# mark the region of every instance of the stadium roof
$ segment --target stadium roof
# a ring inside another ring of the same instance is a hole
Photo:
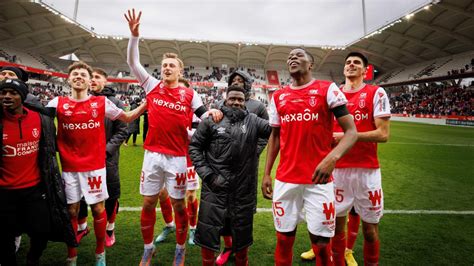
[[[316,58],[315,71],[325,73],[335,78],[340,77],[345,54],[349,51],[359,51],[367,54],[371,63],[379,70],[383,72],[396,68],[473,50],[474,44],[473,34],[474,22],[474,0],[447,0],[434,3],[424,8],[420,7],[410,17],[394,18],[374,31],[367,31],[368,35],[342,50],[332,47],[319,47],[305,46]],[[4,0],[0,2],[0,46],[12,47],[52,59],[74,52],[80,59],[98,65],[112,65],[118,68],[126,67],[126,50],[128,39],[121,37],[100,35],[91,31],[88,27],[75,22],[50,7],[31,2]],[[237,41],[233,43],[210,41],[159,39],[149,39],[141,41],[141,63],[156,66],[164,52],[177,52],[187,65],[202,66],[221,66],[222,64],[261,67],[267,69],[284,69],[290,46],[269,44],[257,45]],[[104,15],[103,23],[107,25],[109,17],[103,9],[99,9]],[[344,17],[344,14],[335,13],[333,17]],[[143,34],[148,30],[141,28]],[[121,18],[121,14],[112,14]]]

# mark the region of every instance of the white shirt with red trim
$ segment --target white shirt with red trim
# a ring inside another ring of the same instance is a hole
[[[354,120],[358,132],[364,132],[376,130],[375,119],[378,118],[391,116],[389,101],[389,99],[384,89],[380,87],[372,85],[367,85],[355,92],[343,92],[348,100],[347,108],[354,118]],[[377,155],[377,142],[356,142],[349,152],[344,155],[336,164],[336,168],[379,168],[379,163]],[[334,123],[334,132],[343,132],[336,120]]]
[[[58,131],[57,142],[63,171],[70,172],[81,172],[97,170],[105,167],[106,143],[104,120],[106,118],[113,120],[117,119],[124,112],[107,98],[103,96],[89,96],[85,99],[81,100],[76,100],[69,97],[60,96],[55,98],[46,105],[50,107],[56,108],[58,123]]]
[[[331,150],[333,119],[333,115],[330,109],[346,104],[347,101],[344,95],[334,83],[327,81],[313,80],[307,84],[299,87],[288,86],[275,92],[271,101],[270,107],[269,118],[270,125],[274,127],[280,127],[280,162],[277,169],[276,179],[283,182],[299,184],[311,184],[312,176],[316,167]]]

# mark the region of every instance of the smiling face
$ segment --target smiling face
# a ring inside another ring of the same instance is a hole
[[[359,57],[355,56],[351,56],[346,59],[344,69],[344,76],[347,78],[359,78],[363,77],[366,73],[366,65],[365,67],[363,60]]]
[[[72,89],[78,91],[87,90],[89,87],[91,83],[91,77],[87,69],[83,68],[76,68],[71,71],[68,77],[68,82]]]
[[[305,50],[299,48],[291,50],[288,56],[287,62],[288,72],[289,70],[291,76],[292,75],[298,74],[303,75],[307,73],[308,72],[310,72],[313,67],[313,63],[311,58],[307,53]]]
[[[170,84],[177,82],[180,76],[182,70],[180,66],[179,61],[175,58],[166,58],[162,60],[161,67],[161,76],[164,82]]]
[[[5,88],[0,91],[0,102],[4,109],[5,110],[11,113],[21,113],[22,107],[22,101],[20,93],[14,89],[9,88]]]

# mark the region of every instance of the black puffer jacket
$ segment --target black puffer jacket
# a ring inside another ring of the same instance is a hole
[[[120,148],[121,144],[125,141],[128,135],[128,124],[118,120],[113,121],[106,118],[104,122],[106,134],[106,161],[107,183],[107,188],[109,196],[109,199],[116,199],[120,197],[120,180],[118,163],[119,165]],[[124,109],[123,103],[115,97],[116,94],[114,88],[106,87],[99,93],[92,93],[97,96],[105,96],[119,108]]]
[[[234,109],[225,106],[221,108],[224,114],[223,121],[215,123],[209,118],[202,121],[194,134],[190,145],[189,152],[197,172],[203,180],[198,222],[195,240],[197,245],[216,251],[220,249],[220,238],[226,219],[230,220],[234,251],[238,251],[252,244],[253,219],[254,209],[256,205],[256,169],[258,165],[256,158],[258,137],[268,138],[271,132],[271,128],[266,120],[259,118],[254,114],[250,114],[245,110]]]
[[[41,136],[39,146],[38,164],[40,169],[41,179],[46,191],[46,196],[50,211],[51,229],[48,239],[52,241],[65,242],[68,246],[77,247],[76,239],[70,219],[67,206],[63,180],[60,173],[56,155],[56,130],[53,118],[40,112],[41,128]],[[0,134],[3,135],[3,124],[0,122]],[[38,103],[32,103],[32,105],[37,104],[37,107],[41,109],[42,106]],[[3,146],[1,138],[0,140],[0,147]],[[0,164],[2,156],[2,152],[0,152]],[[0,117],[2,114],[0,110]]]

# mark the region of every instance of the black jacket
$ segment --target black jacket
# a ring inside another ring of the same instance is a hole
[[[189,152],[197,173],[203,180],[199,216],[195,241],[197,245],[213,250],[218,251],[220,247],[220,236],[223,232],[226,218],[230,221],[230,227],[233,240],[233,249],[238,251],[252,244],[253,216],[256,203],[256,169],[259,165],[256,159],[258,138],[268,138],[271,132],[271,128],[266,120],[259,118],[245,110],[236,110],[225,106],[221,108],[224,114],[223,120],[216,124],[209,118],[202,121],[194,134],[189,147]]]
[[[140,117],[138,117],[138,118],[134,120],[128,124],[128,129],[130,134],[140,134]],[[130,105],[130,111],[136,109],[139,105],[140,104],[136,101],[132,101]]]
[[[127,124],[119,120],[112,121],[112,120],[106,118],[104,122],[106,134],[106,156],[107,188],[109,196],[109,199],[116,199],[120,197],[120,185],[119,166],[120,146],[126,139],[128,135],[128,128]],[[116,94],[114,89],[106,86],[99,94],[91,93],[97,96],[105,96],[119,108],[124,109],[123,103],[115,97]]]
[[[48,204],[50,209],[51,219],[51,232],[49,235],[49,240],[53,241],[64,242],[69,246],[77,247],[77,244],[74,230],[70,221],[70,217],[68,212],[63,180],[60,173],[56,155],[56,130],[53,119],[49,116],[40,113],[41,125],[41,136],[39,146],[38,164],[39,164],[42,183],[44,184]],[[3,135],[3,124],[0,122],[0,134]],[[2,157],[3,149],[0,149],[0,162]],[[3,146],[2,140],[0,140],[0,147]]]

